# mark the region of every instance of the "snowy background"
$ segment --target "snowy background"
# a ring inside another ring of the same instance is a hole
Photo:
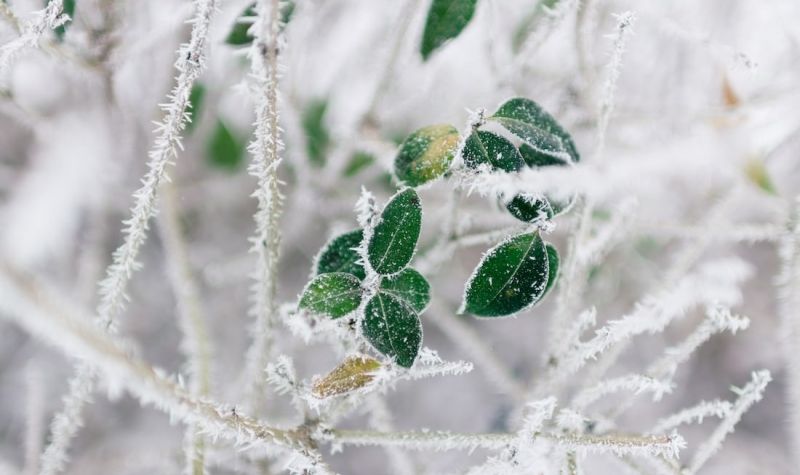
[[[799,309],[780,300],[781,249],[800,188],[800,4],[789,0],[726,0],[651,2],[589,0],[577,14],[574,1],[554,2],[555,13],[536,16],[525,44],[514,52],[512,37],[538,6],[536,0],[482,0],[464,33],[423,62],[418,51],[428,0],[297,0],[281,53],[281,120],[286,146],[280,171],[285,199],[278,292],[282,302],[293,302],[307,281],[315,254],[331,235],[357,227],[353,208],[363,184],[383,202],[397,189],[390,176],[396,141],[426,124],[449,123],[462,130],[475,109],[493,110],[508,97],[529,97],[544,106],[572,133],[583,156],[583,168],[561,179],[591,194],[594,204],[586,242],[607,233],[604,249],[585,274],[585,286],[571,316],[595,306],[598,324],[623,316],[674,281],[724,261],[723,275],[745,268],[740,284],[708,297],[751,319],[747,331],[715,335],[677,370],[674,391],[655,403],[644,393],[617,423],[626,432],[646,431],[660,418],[704,399],[736,397],[728,388],[746,384],[753,370],[770,369],[773,380],[702,474],[793,474],[791,405],[785,354],[794,355],[789,328]],[[176,49],[188,39],[193,3],[186,0],[78,0],[75,18],[57,52],[28,47],[0,74],[0,258],[48,281],[88,310],[97,305],[97,284],[121,240],[121,221],[127,218],[154,139],[153,124],[173,83]],[[246,144],[252,139],[253,105],[245,83],[250,65],[244,51],[225,44],[226,35],[249,2],[222,2],[211,24],[203,105],[170,174],[213,349],[211,398],[236,406],[243,393],[239,384],[249,340],[250,274],[256,267],[247,239],[254,233],[255,179],[247,173]],[[469,374],[399,382],[385,400],[397,430],[444,429],[469,432],[512,432],[516,400],[496,384],[466,343],[450,336],[433,317],[438,313],[455,314],[470,274],[489,244],[466,247],[427,270],[435,302],[423,316],[424,344],[449,360],[472,360],[477,367]],[[36,453],[49,442],[48,422],[59,410],[76,362],[10,323],[0,319],[0,473],[36,473]],[[125,393],[111,397],[101,389],[85,412],[84,425],[70,449],[65,474],[180,473],[184,427]],[[118,320],[120,334],[133,341],[140,358],[173,374],[183,370],[175,297],[168,277],[163,234],[154,221],[129,288],[130,302]],[[458,317],[521,385],[541,377],[556,297],[551,295],[540,305],[513,318],[486,320]],[[668,346],[680,342],[704,318],[703,306],[692,306],[662,333],[637,337],[608,372],[611,377],[641,371]],[[278,351],[292,356],[300,377],[326,373],[340,360],[327,344],[306,345],[281,325],[276,336]],[[492,198],[463,193],[460,225],[466,233],[503,229],[516,223]],[[450,213],[451,183],[439,181],[420,190],[424,211],[420,253],[433,245]],[[383,449],[347,447],[333,456],[324,445],[323,456],[339,473],[358,474],[391,473]],[[486,459],[487,451],[411,452],[419,473],[460,473]],[[302,116],[321,100],[327,104],[322,122],[329,136],[322,167],[309,159]],[[210,447],[210,474],[258,473],[247,453]],[[598,124],[615,58],[621,59],[604,147],[598,147]],[[557,218],[549,239],[565,255],[581,214],[573,212]],[[680,460],[688,460],[718,421],[680,428],[687,441]],[[619,473],[622,468],[609,457],[591,456],[581,464],[586,474]],[[621,54],[614,55],[620,13],[631,11],[634,19]],[[350,177],[344,172],[354,151],[370,152],[376,160]],[[23,21],[43,5],[39,0],[6,2]],[[285,398],[268,410],[277,422],[292,421],[291,406]],[[222,122],[230,133],[224,164],[213,147]],[[627,399],[627,393],[604,398],[591,409],[600,413]],[[344,427],[364,427],[369,417],[357,412],[340,423]],[[17,36],[0,17],[0,46]],[[579,375],[568,388],[583,384]]]

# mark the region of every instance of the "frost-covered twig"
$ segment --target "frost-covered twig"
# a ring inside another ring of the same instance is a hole
[[[609,394],[623,390],[628,390],[633,392],[638,395],[643,392],[652,392],[654,401],[659,400],[665,394],[671,392],[672,386],[669,382],[642,375],[634,374],[602,381],[581,391],[573,398],[572,407],[581,410],[597,400]]]
[[[199,428],[207,437],[222,437],[244,447],[259,446],[290,450],[302,459],[323,469],[328,469],[311,446],[308,433],[301,428],[288,430],[271,427],[221,404],[194,396],[176,380],[131,355],[107,333],[88,323],[89,319],[52,289],[31,279],[4,265],[0,274],[0,317],[11,321],[67,354],[83,361],[83,366],[97,369],[110,385],[123,385],[144,404],[150,404],[175,418]]]
[[[597,130],[597,143],[595,152],[596,156],[602,155],[605,145],[607,131],[610,118],[614,107],[617,84],[621,72],[622,60],[635,17],[632,12],[625,12],[616,16],[617,23],[613,46],[612,58],[608,66],[608,71],[606,79],[604,83]]]
[[[681,425],[693,423],[702,423],[705,418],[710,417],[723,418],[728,416],[732,408],[732,404],[727,401],[716,399],[711,401],[704,401],[690,408],[685,409],[679,412],[658,421],[651,431],[651,433],[664,433]]]
[[[281,236],[279,228],[283,199],[279,186],[277,171],[280,161],[280,154],[283,149],[278,107],[279,53],[285,46],[281,32],[279,0],[259,0],[256,4],[257,17],[250,29],[255,37],[249,55],[251,64],[250,77],[252,81],[251,92],[255,105],[255,137],[248,149],[254,158],[248,170],[258,181],[254,195],[258,202],[258,209],[255,215],[256,234],[251,240],[251,251],[257,255],[256,270],[254,274],[252,315],[255,320],[253,330],[253,341],[247,356],[246,379],[253,405],[257,406],[263,387],[262,376],[270,355],[272,334],[277,312],[276,292],[279,251]]]
[[[94,323],[112,332],[114,319],[121,310],[126,298],[125,291],[130,278],[139,265],[136,260],[139,251],[145,240],[149,221],[156,211],[156,199],[160,183],[168,179],[166,172],[167,165],[177,157],[178,149],[182,148],[181,134],[188,120],[186,112],[192,87],[205,65],[206,45],[211,18],[216,10],[216,0],[197,0],[195,16],[191,21],[192,29],[190,41],[179,49],[175,66],[179,73],[174,87],[169,96],[169,102],[161,106],[166,116],[158,125],[155,143],[149,155],[148,171],[142,180],[143,186],[133,193],[135,201],[131,211],[131,217],[125,221],[124,238],[123,244],[114,252],[112,264],[107,268],[107,276],[100,284],[100,301]],[[57,415],[53,423],[55,427],[59,420],[70,421],[70,427],[60,432],[64,437],[60,439],[53,439],[43,455],[43,467],[50,465],[57,474],[66,457],[66,449],[79,424],[81,408],[93,390],[93,378],[91,369],[80,367],[70,383],[70,392],[64,401],[73,407],[66,406],[63,413]],[[61,1],[53,1],[48,6],[58,4],[60,13]]]
[[[683,315],[691,307],[702,303],[729,302],[739,298],[738,284],[749,275],[749,269],[743,262],[736,260],[711,262],[696,273],[687,277],[672,287],[646,298],[638,304],[633,312],[619,319],[609,321],[606,325],[596,331],[596,335],[588,341],[574,345],[571,350],[560,358],[557,365],[550,368],[533,390],[534,397],[554,390],[560,382],[583,367],[588,361],[598,358],[601,354],[618,345],[623,345],[636,335],[660,332],[675,319]]]
[[[663,356],[653,363],[646,372],[649,376],[657,378],[670,377],[674,374],[678,366],[684,362],[704,343],[714,335],[728,330],[733,334],[748,327],[750,322],[747,318],[732,314],[728,308],[713,306],[707,310],[707,317],[684,341],[677,345],[666,349]]]
[[[91,400],[95,385],[94,381],[96,374],[91,366],[79,363],[75,373],[69,382],[68,392],[63,398],[63,408],[54,417],[50,426],[51,440],[42,454],[39,475],[53,475],[63,472],[68,459],[67,451],[72,440],[83,425],[83,409]]]
[[[185,241],[180,226],[180,220],[175,185],[169,181],[161,184],[161,198],[162,206],[159,223],[165,250],[167,267],[170,280],[177,303],[178,323],[183,335],[181,345],[186,361],[188,372],[190,390],[194,395],[203,396],[208,395],[210,384],[210,344],[204,315],[196,282],[192,273]],[[185,446],[187,458],[186,475],[205,475],[204,450],[205,440],[191,425],[187,429]]]
[[[328,436],[335,443],[360,446],[397,446],[412,450],[424,450],[435,451],[458,450],[472,451],[480,448],[499,451],[516,440],[516,434],[493,434],[461,433],[446,431],[393,432],[389,433],[373,431],[345,430],[332,430]],[[644,436],[615,434],[603,435],[557,435],[545,433],[540,433],[535,436],[564,448],[582,453],[639,454],[677,456],[677,452],[686,444],[679,435],[661,436]]]
[[[44,9],[35,12],[30,20],[22,23],[12,20],[12,24],[19,32],[20,36],[0,47],[0,75],[4,75],[16,57],[27,48],[37,46],[39,42],[46,33],[62,25],[69,20],[68,16],[62,14],[63,10],[63,0],[51,0]],[[3,10],[7,18],[16,18],[6,4]]]
[[[190,42],[180,47],[175,65],[178,75],[175,80],[175,85],[168,97],[168,102],[160,106],[166,115],[156,128],[157,136],[149,155],[148,170],[142,180],[142,186],[134,192],[134,201],[129,218],[124,223],[124,243],[114,252],[113,262],[108,269],[106,278],[100,283],[100,303],[98,307],[98,319],[100,324],[106,327],[113,325],[113,320],[122,308],[126,299],[125,290],[132,274],[139,266],[136,260],[139,250],[145,242],[149,219],[156,213],[157,193],[162,182],[169,180],[166,171],[168,165],[177,158],[179,150],[182,149],[181,135],[188,122],[187,107],[192,86],[204,68],[206,59],[206,46],[211,19],[216,9],[217,0],[195,0],[195,15],[190,21],[192,28]]]
[[[767,385],[771,380],[770,372],[766,370],[752,372],[751,380],[744,388],[731,388],[738,396],[729,412],[712,434],[697,450],[685,474],[689,475],[697,473],[708,460],[718,451],[727,435],[732,432],[744,413],[754,404],[760,400]]]

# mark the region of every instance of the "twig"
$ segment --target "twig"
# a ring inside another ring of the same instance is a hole
[[[263,391],[263,373],[269,359],[277,310],[276,291],[279,250],[281,239],[279,223],[282,211],[283,197],[279,188],[277,169],[280,162],[280,153],[283,149],[278,109],[279,51],[285,47],[280,31],[279,0],[259,0],[256,9],[258,16],[251,29],[256,35],[249,53],[251,63],[252,93],[256,107],[255,137],[249,148],[253,158],[249,171],[259,181],[254,195],[258,202],[258,209],[255,215],[256,235],[251,240],[251,251],[257,255],[257,266],[254,276],[253,294],[254,304],[250,312],[255,319],[253,331],[253,342],[247,354],[246,378],[253,408],[258,407]]]
[[[183,334],[182,349],[187,362],[190,387],[192,394],[199,396],[207,396],[210,385],[210,344],[204,315],[200,301],[199,292],[189,262],[186,245],[180,225],[180,220],[175,185],[167,181],[161,186],[162,211],[159,217],[159,223],[165,249],[168,272],[177,302],[179,325]],[[204,448],[205,442],[202,436],[189,426],[186,433],[187,457],[187,475],[205,475]]]

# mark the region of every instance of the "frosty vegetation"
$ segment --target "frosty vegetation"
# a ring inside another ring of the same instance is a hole
[[[796,112],[800,103],[800,6],[790,1],[637,2],[618,0],[158,0],[0,0],[0,387],[0,475],[121,474],[470,474],[790,474],[800,463],[800,369],[794,352],[800,343],[800,127]]]

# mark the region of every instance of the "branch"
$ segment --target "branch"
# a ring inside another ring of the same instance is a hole
[[[0,273],[0,318],[8,319],[68,355],[78,357],[86,367],[96,368],[111,385],[120,385],[128,389],[143,405],[150,404],[174,418],[195,426],[210,438],[222,437],[244,447],[252,446],[290,450],[305,464],[311,464],[324,472],[327,468],[314,447],[313,442],[306,428],[282,429],[268,426],[253,418],[238,413],[232,408],[207,400],[198,398],[180,384],[163,372],[130,355],[122,345],[105,332],[89,323],[89,318],[52,290],[6,266],[0,266],[4,272]]]
[[[266,367],[271,350],[271,340],[277,312],[276,290],[279,250],[281,239],[279,223],[282,212],[283,197],[280,191],[277,171],[283,146],[279,121],[278,96],[278,53],[285,47],[281,33],[279,0],[259,0],[256,5],[257,17],[251,29],[255,37],[249,53],[251,64],[252,93],[255,104],[255,137],[249,148],[254,160],[248,169],[258,182],[254,195],[258,202],[258,209],[254,217],[256,224],[256,234],[251,240],[251,251],[257,255],[257,267],[254,276],[255,282],[252,288],[254,304],[250,312],[255,319],[252,345],[248,351],[246,374],[248,387],[255,407],[263,387],[263,372]]]

